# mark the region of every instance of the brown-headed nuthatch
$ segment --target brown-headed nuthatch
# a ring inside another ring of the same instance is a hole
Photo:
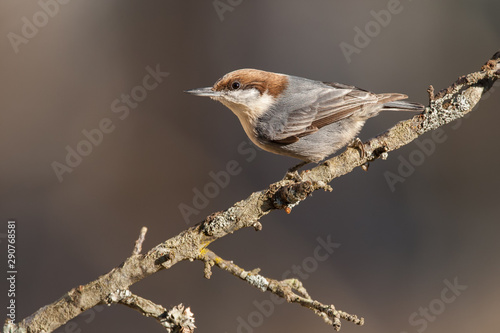
[[[294,76],[269,72],[253,69],[241,69],[226,74],[211,87],[189,90],[185,92],[199,96],[207,96],[224,104],[238,117],[247,135],[258,147],[273,153],[294,157],[307,162],[319,162],[335,152],[352,141],[361,129],[367,119],[375,116],[381,111],[423,111],[425,107],[421,104],[399,101],[408,97],[404,94],[394,93],[377,94],[348,85],[316,81]]]

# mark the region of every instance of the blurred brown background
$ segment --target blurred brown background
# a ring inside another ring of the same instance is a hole
[[[210,85],[227,71],[248,67],[359,86],[377,92],[406,92],[412,101],[427,103],[427,86],[443,89],[461,75],[477,70],[500,46],[499,1],[383,1],[219,1],[227,6],[217,12],[213,1],[74,1],[54,6],[54,1],[24,2],[5,0],[0,5],[1,38],[0,199],[2,268],[6,260],[6,219],[17,219],[17,315],[20,320],[74,287],[109,271],[129,255],[141,226],[149,227],[145,250],[203,219],[207,214],[224,209],[283,176],[295,160],[258,151],[254,159],[238,152],[238,146],[247,139],[236,117],[219,103],[183,94],[183,90]],[[343,321],[343,332],[444,332],[496,331],[500,293],[498,282],[500,252],[499,159],[495,142],[498,138],[500,87],[467,120],[444,127],[445,139],[391,190],[385,178],[388,171],[397,174],[402,160],[424,156],[415,142],[372,164],[368,173],[357,170],[333,182],[334,193],[316,193],[286,216],[281,210],[263,218],[263,231],[242,230],[210,246],[218,254],[248,269],[260,267],[265,276],[279,278],[294,265],[302,267],[314,253],[319,237],[341,244],[326,260],[309,267],[304,283],[313,297],[366,318],[366,326],[358,327]],[[132,291],[167,307],[183,302],[192,308],[200,332],[334,331],[308,310],[289,304],[276,305],[270,312],[258,309],[270,296],[215,268],[211,281],[204,279],[202,263],[182,263],[132,286]],[[57,332],[162,331],[158,324],[123,306],[110,306],[78,318]],[[194,191],[213,181],[209,174],[223,170],[232,159],[242,168],[220,192],[186,222],[178,209],[181,204],[193,206]],[[109,119],[114,129],[59,181],[52,163],[65,163],[68,145],[74,150],[103,119]],[[364,141],[411,115],[386,113],[369,121],[360,135]],[[149,92],[141,88],[148,66],[170,74]],[[342,42],[356,47],[361,45],[348,62],[340,47]],[[445,288],[456,279],[468,288],[454,294]],[[367,40],[356,39],[356,27],[373,35]],[[119,99],[132,92],[137,99],[128,106]],[[6,283],[2,278],[2,310],[6,305]],[[389,18],[379,13],[389,8],[395,11]],[[27,21],[40,25],[30,31]],[[431,133],[421,138],[429,144]]]

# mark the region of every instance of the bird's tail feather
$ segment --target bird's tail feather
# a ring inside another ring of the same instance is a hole
[[[418,103],[409,102],[405,101],[400,101],[409,97],[403,94],[395,93],[384,93],[377,95],[379,103],[383,105],[380,111],[405,111],[422,112],[426,107]]]
[[[401,101],[393,101],[395,102],[390,102],[383,104],[382,111],[405,111],[420,112],[424,111],[425,107],[424,105],[418,103]]]

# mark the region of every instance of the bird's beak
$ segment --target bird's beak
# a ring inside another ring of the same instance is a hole
[[[197,96],[216,97],[220,96],[220,92],[216,91],[213,90],[212,87],[207,87],[203,88],[200,88],[183,91],[186,93],[192,94]]]

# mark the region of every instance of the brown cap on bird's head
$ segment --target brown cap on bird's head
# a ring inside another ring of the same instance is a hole
[[[276,98],[285,90],[288,84],[288,79],[286,75],[280,74],[254,69],[241,69],[229,73],[225,75],[216,82],[212,88],[215,91],[231,90],[255,88],[259,91],[261,95],[267,92],[267,93]]]

